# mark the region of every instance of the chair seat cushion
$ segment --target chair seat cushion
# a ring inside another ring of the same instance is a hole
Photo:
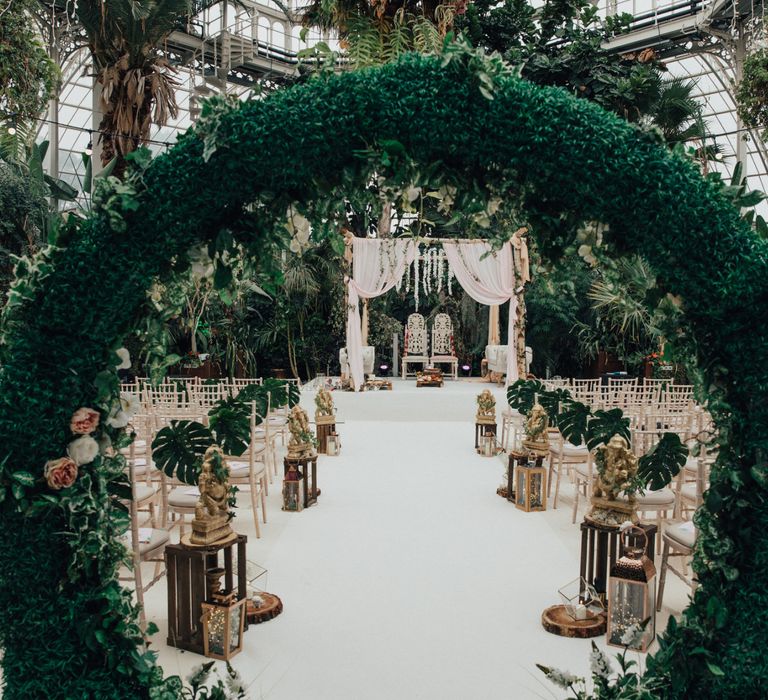
[[[577,446],[565,441],[562,447],[562,453],[564,458],[583,458],[585,461],[589,455],[589,448],[585,445]],[[560,454],[560,445],[556,443],[550,445],[550,450],[553,454],[558,455]]]
[[[672,506],[675,501],[675,496],[671,489],[667,488],[663,488],[655,491],[649,490],[642,494],[638,493],[636,499],[637,509],[641,511],[646,507]]]
[[[149,542],[139,543],[139,551],[140,555],[144,555],[166,545],[169,541],[169,534],[166,529],[152,528],[151,536]]]
[[[692,522],[688,521],[686,522],[678,523],[667,526],[664,531],[664,537],[673,541],[673,544],[678,544],[688,549],[693,549],[695,545],[697,535],[697,531]]]
[[[698,473],[699,466],[697,457],[689,456],[686,460],[684,467],[685,471],[695,475]]]
[[[691,501],[696,501],[698,497],[697,490],[697,484],[694,482],[689,482],[683,484],[680,489],[681,496],[684,500]]]
[[[157,488],[151,485],[143,483],[137,483],[135,486],[134,497],[137,502],[142,502],[156,495],[157,493]]]
[[[590,481],[591,477],[589,466],[585,463],[579,463],[576,467],[576,472],[579,477],[583,480]],[[594,475],[595,471],[593,467],[592,471],[592,475]]]
[[[286,425],[289,419],[285,416],[270,416],[268,419],[269,424],[272,426],[279,426]]]
[[[250,466],[248,461],[229,461],[227,462],[230,472],[230,479],[239,479],[248,478],[250,473]],[[255,477],[258,479],[265,470],[265,466],[262,462],[254,464]]]
[[[404,362],[429,362],[429,357],[426,355],[406,355],[402,358]]]
[[[199,497],[199,490],[188,488],[175,488],[168,494],[168,505],[173,508],[193,509],[195,506]],[[196,493],[192,493],[192,491],[196,491]]]
[[[147,449],[147,444],[145,440],[135,440],[131,446],[125,447],[120,449],[120,453],[129,456],[132,446],[134,454],[145,454]]]
[[[453,355],[431,355],[431,361],[443,362],[447,362],[458,363],[458,358]]]

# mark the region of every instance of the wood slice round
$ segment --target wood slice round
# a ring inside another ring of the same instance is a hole
[[[575,620],[568,614],[564,605],[560,604],[549,607],[542,614],[542,625],[547,632],[561,636],[575,638],[591,638],[605,634],[607,621],[604,613],[600,613],[590,619],[582,620]]]
[[[283,605],[281,599],[277,596],[270,593],[262,592],[258,594],[264,600],[264,604],[257,609],[251,599],[247,600],[246,613],[249,624],[258,624],[272,619],[278,615],[283,611]]]

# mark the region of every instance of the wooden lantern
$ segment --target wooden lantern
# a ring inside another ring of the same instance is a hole
[[[301,512],[303,509],[303,502],[301,484],[297,474],[296,478],[291,478],[291,471],[283,482],[282,492],[283,500],[282,511]]]
[[[516,476],[515,503],[516,507],[527,512],[546,510],[547,488],[546,489],[547,470],[541,464],[542,460],[538,457],[533,465],[517,465]]]
[[[326,441],[326,455],[331,456],[338,456],[340,448],[340,442],[338,434],[333,432],[327,436]]]
[[[642,652],[646,651],[655,638],[655,609],[656,571],[653,561],[647,556],[648,538],[644,529],[633,525],[621,533],[622,555],[611,568],[609,580],[607,641],[610,645],[630,648]],[[630,535],[638,536],[642,539],[639,544],[633,544],[628,541]],[[647,619],[648,622],[643,630],[638,629]],[[631,629],[637,629],[637,634],[632,634]]]
[[[479,437],[479,442],[478,453],[486,457],[491,457],[495,456],[497,452],[496,445],[496,438],[495,433],[490,431],[483,434]]]
[[[227,661],[242,650],[247,598],[238,600],[234,599],[227,604],[202,602],[202,612],[204,651],[206,657]]]

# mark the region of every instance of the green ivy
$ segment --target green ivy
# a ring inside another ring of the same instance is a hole
[[[42,477],[45,462],[61,455],[68,442],[70,416],[81,406],[97,407],[105,420],[115,396],[103,396],[103,372],[114,373],[114,350],[139,322],[150,284],[190,265],[187,251],[229,229],[245,255],[259,259],[274,240],[285,240],[285,213],[292,205],[311,220],[319,239],[332,239],[342,200],[355,201],[384,166],[363,155],[387,141],[398,141],[408,162],[464,192],[498,194],[523,205],[538,243],[546,243],[555,221],[575,223],[567,233],[574,240],[577,222],[601,221],[617,251],[642,254],[657,274],[658,288],[682,310],[681,322],[670,341],[695,358],[698,393],[719,426],[720,450],[704,505],[696,517],[699,534],[694,569],[701,584],[679,623],[667,629],[660,651],[648,661],[649,677],[657,679],[660,697],[752,697],[765,694],[768,665],[763,649],[768,563],[768,512],[764,480],[755,479],[753,467],[764,464],[768,440],[767,243],[754,234],[716,184],[703,179],[693,164],[669,152],[641,130],[561,90],[530,85],[491,62],[480,67],[475,53],[456,51],[447,59],[410,55],[382,68],[319,78],[221,114],[210,135],[207,163],[204,139],[191,129],[173,148],[150,164],[135,162],[122,186],[105,181],[93,213],[74,234],[49,252],[50,269],[36,278],[3,317],[0,386],[1,465],[0,640],[6,698],[161,698],[162,675],[142,645],[133,605],[114,577],[124,552],[113,543],[125,520],[109,491],[118,470],[98,459],[80,470],[77,529],[69,522],[70,494],[50,491]],[[385,167],[383,186],[409,188],[413,171]],[[713,657],[728,674],[712,674]],[[114,441],[120,433],[109,428],[102,433]],[[99,562],[85,561],[92,546]]]

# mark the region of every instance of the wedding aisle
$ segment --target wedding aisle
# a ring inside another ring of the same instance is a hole
[[[246,495],[233,526],[248,536],[249,559],[269,569],[265,588],[281,597],[286,610],[277,619],[247,630],[244,651],[233,660],[249,688],[250,697],[277,700],[502,699],[563,697],[533,665],[538,662],[588,676],[589,641],[559,638],[544,632],[539,621],[543,608],[558,602],[557,589],[578,575],[579,531],[571,522],[570,498],[546,513],[523,513],[494,493],[503,476],[501,460],[479,457],[472,448],[475,394],[490,385],[471,382],[447,383],[443,389],[415,389],[413,383],[396,382],[395,391],[357,395],[334,392],[343,446],[340,457],[319,457],[319,484],[323,491],[318,504],[300,513],[282,513],[277,480],[270,489],[267,523],[256,540]],[[204,658],[165,647],[165,585],[159,585],[148,594],[148,613],[162,629],[156,640],[165,672],[185,675]],[[671,581],[665,602],[679,610],[683,602],[682,588]],[[303,402],[309,410],[314,394],[306,392]]]

